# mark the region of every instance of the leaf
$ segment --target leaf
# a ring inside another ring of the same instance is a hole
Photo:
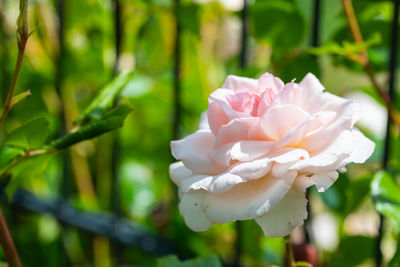
[[[158,262],[157,266],[160,267],[222,267],[222,265],[218,257],[214,255],[209,256],[207,257],[189,260],[183,262],[179,261],[179,260],[176,255],[169,255],[158,260]]]
[[[20,187],[23,182],[27,183],[31,183],[31,178],[36,177],[42,176],[47,167],[50,160],[54,155],[52,154],[44,154],[36,156],[25,159],[19,164],[12,168],[11,173],[13,177],[5,189],[5,192],[9,200],[11,200],[16,190]]]
[[[358,235],[360,236],[346,236],[342,237],[337,250],[335,256],[332,266],[350,267],[356,266],[364,262],[365,260],[373,258],[375,249],[374,251],[376,241],[375,238],[364,236]]]
[[[349,186],[349,179],[346,174],[340,174],[340,175],[336,182],[327,190],[326,191],[319,194],[326,205],[332,210],[336,212],[340,213],[345,211],[347,206],[346,205],[348,201],[347,189]]]
[[[400,239],[398,239],[397,244],[397,249],[395,253],[392,258],[388,264],[388,267],[396,267],[400,266],[398,265],[400,261]]]
[[[126,105],[119,105],[105,114],[101,119],[93,120],[86,124],[81,128],[62,137],[54,141],[50,144],[50,148],[63,149],[79,142],[93,138],[105,133],[122,127],[125,117],[130,113],[132,109]]]
[[[251,7],[251,12],[253,21],[255,38],[262,39],[268,41],[275,51],[279,50],[284,51],[290,48],[294,48],[300,45],[305,37],[305,22],[303,17],[294,4],[288,1],[256,1]]]
[[[124,70],[119,73],[111,82],[104,86],[98,94],[90,104],[79,117],[75,122],[75,124],[81,124],[90,119],[97,119],[101,118],[104,114],[108,110],[113,106],[114,101],[118,95],[124,87],[129,81],[132,77],[132,72]]]
[[[21,93],[20,93],[12,98],[12,101],[11,106],[13,106],[22,100],[31,95],[31,91],[29,90],[26,91]]]
[[[380,171],[376,173],[371,184],[371,194],[374,201],[376,209],[382,214],[387,217],[391,218],[394,222],[398,231],[400,231],[400,189],[399,185],[395,182],[394,178],[386,171]]]
[[[0,172],[2,172],[24,155],[24,150],[21,148],[14,147],[10,146],[1,146],[0,149]]]
[[[36,149],[40,147],[44,144],[48,137],[50,133],[49,122],[47,118],[43,116],[35,118],[29,121],[23,125],[15,129],[9,133],[4,143],[6,145],[15,146],[24,148],[29,149]]]

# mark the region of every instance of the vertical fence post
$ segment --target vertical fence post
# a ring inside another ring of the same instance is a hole
[[[111,202],[113,211],[115,215],[113,231],[117,231],[117,218],[122,215],[122,211],[120,198],[119,177],[120,147],[118,136],[118,131],[112,134],[113,139],[112,144],[112,152],[111,175]],[[114,27],[115,45],[115,51],[114,75],[116,75],[118,71],[118,67],[120,55],[122,35],[121,14],[121,4],[119,0],[112,0],[113,8]],[[114,242],[112,246],[115,259],[115,265],[120,266],[124,264],[123,254],[124,246],[118,242]],[[114,105],[116,105],[118,101],[116,98]]]
[[[175,21],[176,19],[175,30],[174,58],[173,80],[174,84],[173,95],[173,102],[174,108],[173,123],[172,136],[174,140],[178,139],[180,135],[181,106],[181,63],[181,32],[180,9],[180,0],[175,0],[174,5]]]
[[[311,42],[311,46],[314,47],[318,47],[319,45],[319,40],[320,18],[321,0],[314,0],[313,13],[312,23]],[[311,204],[312,203],[308,202],[307,209],[308,216],[304,224],[304,229],[305,239],[306,243],[311,243],[312,230],[311,225],[312,211]],[[306,196],[309,201],[309,197],[311,188],[309,188],[308,190],[307,188]]]
[[[241,30],[240,49],[241,47],[239,66],[242,71],[247,65],[248,63],[247,42],[248,44],[248,0],[243,0],[243,7],[241,13]],[[234,246],[235,252],[233,262],[233,266],[240,266],[240,261],[243,250],[242,244],[243,236],[243,231],[244,231],[242,222],[238,221],[235,224],[236,233],[235,248]]]
[[[393,17],[391,35],[390,60],[389,58],[389,82],[388,91],[391,104],[394,103],[396,74],[397,60],[398,53],[397,52],[398,47],[399,15],[399,1],[395,0],[393,2]],[[392,118],[388,108],[387,122],[385,143],[384,147],[383,160],[382,164],[384,170],[389,170],[390,147],[391,145],[391,130]],[[382,263],[382,252],[380,247],[383,233],[384,223],[384,217],[380,214],[380,219],[378,231],[378,236],[376,240],[376,266],[380,267]]]
[[[57,35],[58,39],[58,53],[55,62],[55,89],[57,94],[60,99],[62,99],[62,85],[64,77],[64,60],[63,60],[65,53],[64,37],[65,29],[64,15],[65,11],[65,5],[64,0],[58,0],[56,9],[57,13],[58,21]],[[64,201],[68,198],[69,192],[69,184],[68,180],[70,175],[69,156],[68,149],[61,152],[62,161],[61,170],[60,180],[61,178],[60,199],[57,208],[58,209],[57,213],[61,215],[64,203]],[[59,117],[60,123],[59,132],[59,136],[65,135],[67,130],[66,127],[66,123],[64,107],[61,100],[61,107]],[[62,257],[62,266],[69,266],[69,261],[62,242],[59,244]],[[65,229],[66,228],[66,224],[62,222],[59,222],[62,228]]]

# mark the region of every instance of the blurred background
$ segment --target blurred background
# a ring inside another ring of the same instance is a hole
[[[385,104],[371,80],[375,80],[385,92],[388,87],[399,88],[400,79],[394,79],[396,72],[389,64],[399,46],[391,41],[398,31],[392,31],[394,2],[373,0],[353,1],[354,10],[364,40],[355,40],[350,29],[343,3],[348,1],[330,0],[39,0],[30,0],[29,23],[34,32],[27,43],[25,59],[17,91],[30,90],[32,95],[12,109],[4,133],[39,115],[45,114],[51,117],[51,140],[72,128],[72,123],[98,92],[121,68],[134,71],[133,77],[124,88],[118,101],[130,104],[134,109],[120,130],[71,147],[68,151],[42,157],[25,165],[25,171],[16,176],[7,187],[14,193],[11,200],[3,195],[1,205],[24,266],[155,266],[161,263],[158,259],[172,253],[183,259],[216,255],[226,266],[257,266],[282,265],[284,246],[281,238],[265,238],[254,221],[240,222],[240,235],[235,224],[215,225],[206,233],[195,233],[186,227],[177,209],[177,192],[168,175],[168,166],[173,160],[168,142],[196,131],[201,111],[206,110],[208,94],[222,85],[226,76],[232,74],[256,78],[267,70],[287,82],[295,78],[299,81],[309,72],[314,73],[329,92],[354,99],[362,105],[362,116],[357,126],[377,145],[374,154],[365,165],[349,166],[332,188],[323,193],[310,191],[311,214],[306,229],[298,228],[293,235],[293,243],[311,242],[318,250],[319,266],[375,266],[379,237],[384,266],[399,266],[400,190],[395,182],[400,169],[400,147],[398,127],[387,128],[388,117]],[[17,57],[16,28],[19,0],[0,0],[0,98],[5,99]],[[378,201],[370,189],[375,173],[383,167],[387,172],[392,207]],[[400,109],[400,100],[396,91],[392,93],[394,108]],[[366,51],[371,74],[363,58]],[[385,216],[383,225],[377,207]]]

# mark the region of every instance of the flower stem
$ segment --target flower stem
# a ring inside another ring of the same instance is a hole
[[[363,50],[360,54],[359,63],[363,66],[364,70],[372,84],[375,90],[379,95],[384,102],[387,109],[394,122],[400,127],[400,115],[398,111],[394,107],[391,99],[388,93],[384,91],[382,86],[377,82],[374,71],[370,62],[367,51]],[[354,10],[351,0],[342,0],[343,7],[347,20],[349,24],[350,30],[354,40],[357,44],[363,43],[363,39],[361,31]]]
[[[20,260],[16,249],[10,233],[6,223],[5,219],[1,210],[0,211],[0,242],[5,258],[8,263],[10,267],[21,267],[22,265]]]
[[[285,257],[284,262],[285,260],[285,266],[291,267],[295,267],[296,265],[295,260],[293,254],[292,248],[290,240],[290,235],[284,237],[285,245]]]
[[[23,61],[24,57],[26,44],[28,40],[30,34],[29,34],[27,18],[28,8],[28,0],[20,0],[20,14],[17,22],[18,26],[17,33],[18,39],[18,55],[16,64],[13,76],[11,82],[9,90],[4,104],[2,112],[0,116],[0,131],[3,126],[5,120],[12,106],[12,100],[15,92]]]

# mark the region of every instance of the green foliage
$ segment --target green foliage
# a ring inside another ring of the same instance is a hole
[[[20,148],[16,147],[8,146],[1,146],[0,149],[0,170],[1,174],[4,171],[24,155],[24,150]]]
[[[341,238],[337,252],[335,253],[335,257],[332,266],[337,267],[341,266],[344,267],[349,267],[356,266],[364,262],[365,260],[373,258],[374,254],[374,248],[376,242],[374,238],[363,236],[345,236]]]
[[[129,106],[125,105],[118,105],[118,106],[106,113],[98,119],[91,121],[80,128],[62,137],[51,142],[50,147],[57,149],[63,149],[70,146],[82,141],[96,137],[110,131],[113,131],[123,126],[123,122],[126,117],[132,110]]]
[[[214,255],[202,258],[197,259],[189,260],[182,262],[174,255],[170,255],[165,257],[158,260],[158,267],[222,267],[222,265],[217,256]]]
[[[251,12],[253,21],[255,37],[266,41],[274,48],[276,52],[280,52],[297,47],[301,44],[305,37],[305,23],[303,18],[297,9],[297,6],[290,1],[256,1],[254,5],[251,6]],[[290,28],[290,34],[286,33]]]
[[[116,98],[124,87],[129,81],[132,77],[132,72],[128,71],[121,71],[113,80],[102,88],[102,89],[86,109],[82,112],[78,118],[75,123],[80,124],[86,123],[85,122],[90,119],[100,119],[104,114],[107,111],[112,107]]]
[[[398,232],[400,229],[400,189],[399,185],[395,182],[394,178],[388,172],[384,171],[378,171],[375,175],[373,180],[371,184],[371,192],[373,200],[374,200],[376,209],[385,216],[391,218],[395,224]]]
[[[29,150],[36,149],[40,148],[46,141],[50,133],[49,121],[46,117],[42,116],[31,120],[19,127],[15,129],[8,134],[6,139],[4,143],[6,145],[14,146],[24,148]]]
[[[355,211],[360,204],[361,204],[363,199],[368,195],[370,188],[371,176],[365,176],[351,181],[346,173],[341,173],[339,177],[335,183],[329,189],[322,193],[320,195],[325,204],[333,211],[343,216]]]

